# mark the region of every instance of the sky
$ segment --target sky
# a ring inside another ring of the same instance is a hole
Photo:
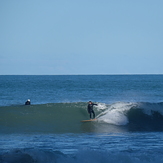
[[[163,0],[30,0],[26,1],[18,0],[0,0],[0,75],[71,75],[104,74],[163,74]]]

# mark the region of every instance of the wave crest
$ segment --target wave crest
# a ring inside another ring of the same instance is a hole
[[[98,116],[99,121],[115,125],[127,125],[131,128],[129,129],[135,129],[144,130],[142,129],[149,130],[163,130],[163,112],[162,107],[163,109],[163,103],[145,103],[147,102],[139,103],[129,103],[119,102],[107,106],[104,111],[100,114]]]
[[[117,131],[117,126],[119,127],[118,132],[125,126],[125,130],[131,130],[129,131],[138,130],[152,130],[163,131],[163,103],[135,103],[119,102],[111,104],[100,103],[94,107],[97,117],[97,121],[85,123],[81,123],[81,120],[89,119],[89,116],[87,112],[87,103],[83,102],[79,102],[75,103],[59,103],[38,105],[24,106],[12,106],[0,107],[0,129],[2,133],[17,133],[21,132],[26,133],[34,132],[53,133],[72,133],[95,132],[112,132]]]

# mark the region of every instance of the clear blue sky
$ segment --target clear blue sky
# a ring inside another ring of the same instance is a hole
[[[0,75],[33,75],[84,74],[163,74],[163,0],[25,0],[0,0]]]

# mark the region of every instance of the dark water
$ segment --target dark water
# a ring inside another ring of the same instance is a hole
[[[87,75],[73,76],[0,76],[0,162],[83,162],[129,162],[162,162],[163,124],[163,75]],[[90,118],[87,112],[87,102],[91,100],[99,105],[94,107],[96,115],[97,121],[92,122],[82,123],[81,120]],[[31,99],[31,106],[25,106],[24,104],[27,99]]]

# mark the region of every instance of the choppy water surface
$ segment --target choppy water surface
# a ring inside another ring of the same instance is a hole
[[[163,149],[162,145],[163,141],[163,90],[163,75],[93,75],[69,76],[0,76],[0,162],[4,163],[19,162],[37,162],[41,163],[50,162],[80,162],[84,163],[91,162],[103,163],[107,162],[142,163],[153,162],[158,163],[162,162]],[[94,107],[96,115],[97,121],[92,122],[82,123],[81,120],[88,119],[87,103],[90,99],[99,105]],[[24,104],[27,99],[31,99],[31,106],[25,106]]]

